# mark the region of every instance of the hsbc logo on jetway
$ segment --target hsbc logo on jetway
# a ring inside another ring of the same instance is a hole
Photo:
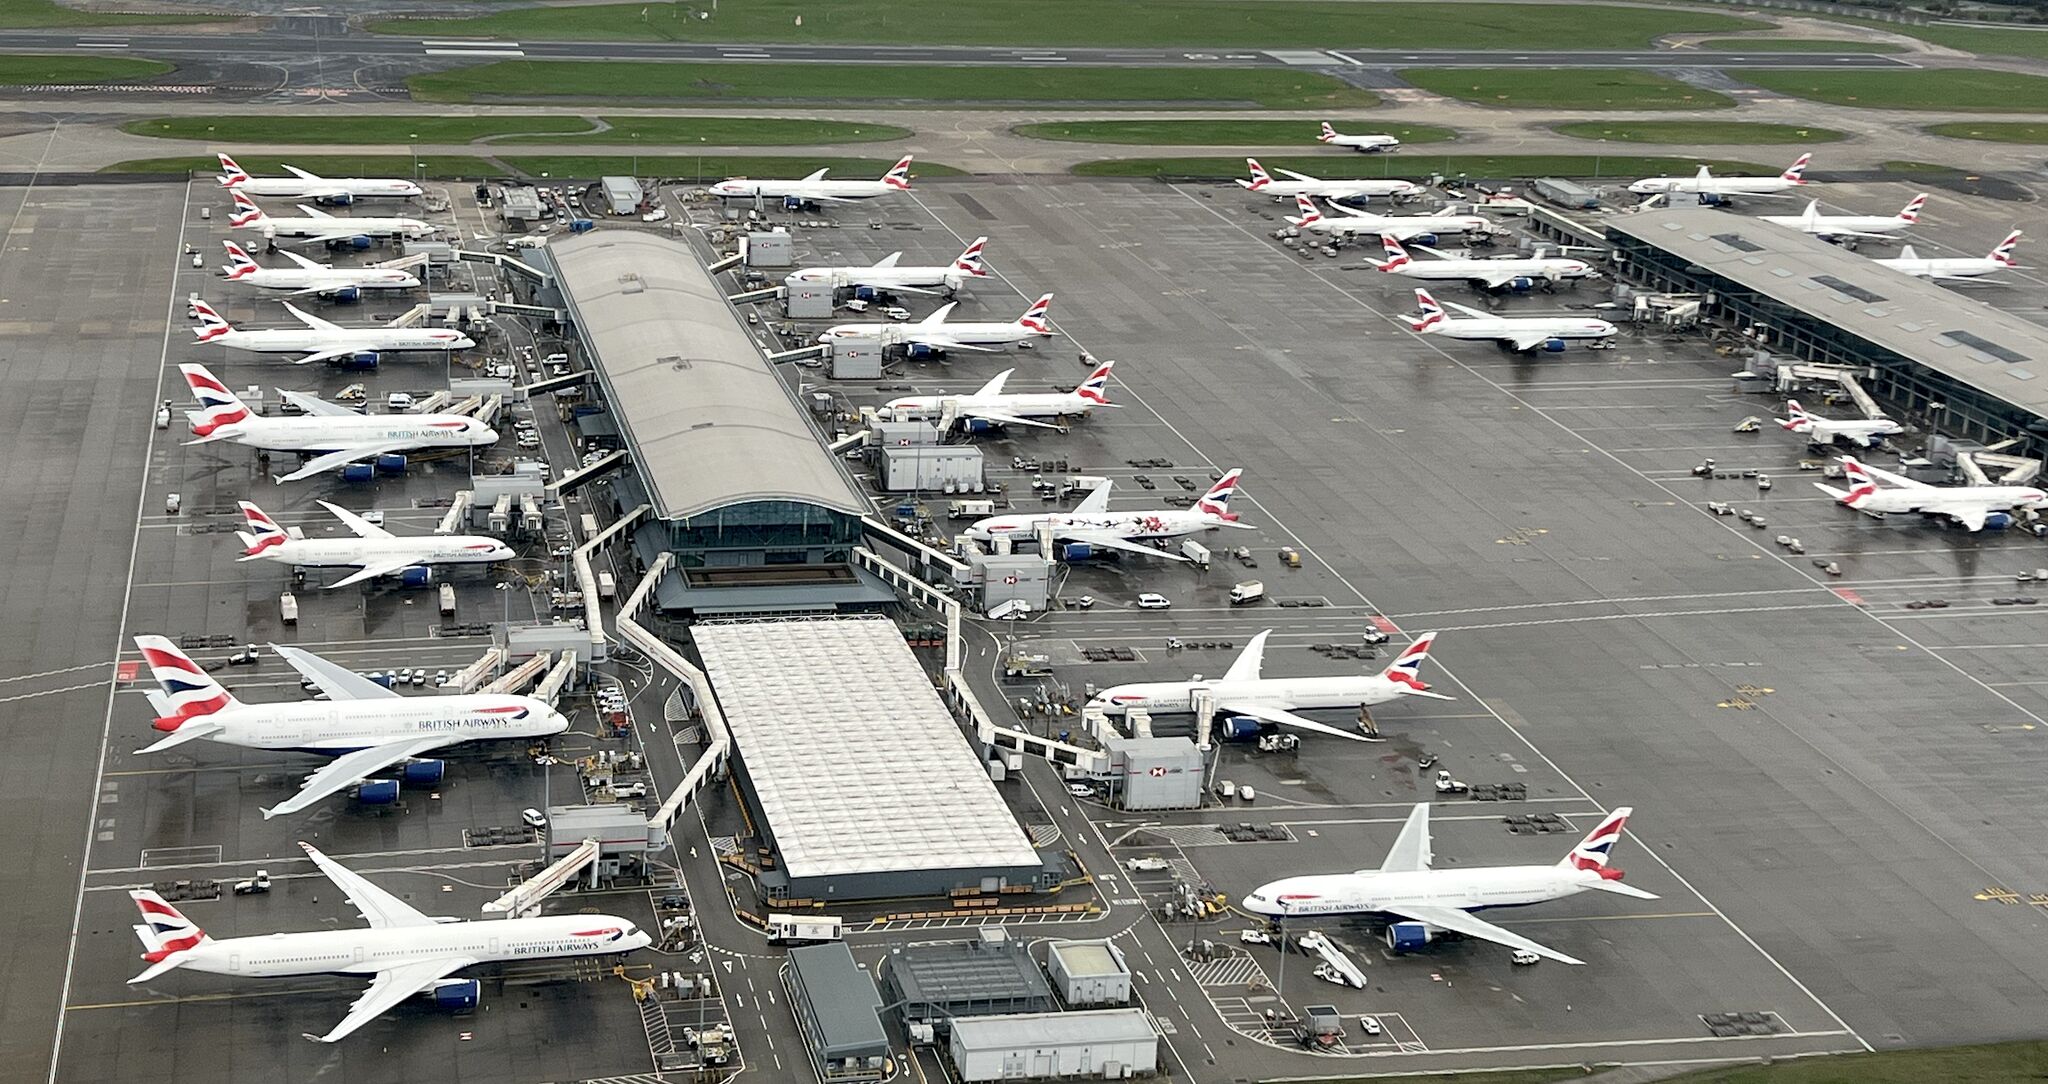
[[[1180,768],[1172,768],[1161,765],[1145,769],[1142,774],[1154,778],[1165,778],[1171,775],[1185,774],[1185,770]],[[1142,773],[1136,771],[1126,771],[1127,776],[1134,777]]]

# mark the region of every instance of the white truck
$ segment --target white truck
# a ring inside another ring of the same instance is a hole
[[[994,501],[985,499],[949,501],[947,514],[949,519],[985,518],[994,514]]]
[[[771,944],[812,944],[843,940],[842,920],[838,917],[822,916],[802,916],[787,914],[769,914],[767,918],[767,931]]]
[[[1250,604],[1260,601],[1265,596],[1265,589],[1262,581],[1244,581],[1234,585],[1229,592],[1229,601],[1232,606]]]

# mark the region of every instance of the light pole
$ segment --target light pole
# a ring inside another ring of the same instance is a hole
[[[418,138],[418,133],[410,133],[408,147],[412,159],[411,176],[416,184],[419,180],[419,163],[417,157],[416,142]]]

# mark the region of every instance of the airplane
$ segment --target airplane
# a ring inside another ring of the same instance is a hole
[[[280,391],[281,395],[307,412],[305,416],[261,417],[254,413],[203,365],[185,364],[178,366],[201,409],[186,413],[195,439],[188,446],[225,440],[266,451],[313,453],[297,470],[273,478],[279,485],[385,454],[423,448],[471,448],[495,443],[499,435],[480,419],[452,413],[364,415],[305,393]]]
[[[1760,216],[1762,221],[1828,240],[1849,239],[1883,239],[1917,225],[1920,212],[1929,198],[1927,193],[1919,193],[1895,216],[1843,215],[1825,215],[1819,212],[1818,200],[1811,200],[1800,215]]]
[[[1562,351],[1570,339],[1607,340],[1619,333],[1617,327],[1606,320],[1561,316],[1498,316],[1448,302],[1438,302],[1423,288],[1414,291],[1422,316],[1408,320],[1411,330],[1424,334],[1438,334],[1457,339],[1495,342],[1505,348],[1526,353],[1540,349],[1550,352]],[[1464,317],[1450,317],[1444,308],[1454,309]]]
[[[1832,420],[1808,413],[1797,400],[1786,400],[1787,418],[1775,420],[1787,431],[1806,436],[1812,444],[1831,444],[1844,437],[1863,447],[1872,448],[1881,445],[1884,437],[1902,432],[1905,428],[1899,423],[1884,417],[1849,420]]]
[[[1235,468],[1225,473],[1191,508],[1112,513],[1107,510],[1111,487],[1107,482],[1097,487],[1071,511],[989,517],[973,523],[963,534],[983,543],[999,536],[1020,539],[1032,539],[1044,526],[1056,541],[1084,544],[1096,550],[1114,550],[1184,562],[1189,558],[1144,544],[1146,540],[1178,538],[1220,528],[1251,529],[1227,509],[1243,470]]]
[[[329,539],[294,538],[252,501],[237,502],[249,529],[237,533],[246,548],[238,561],[267,560],[295,567],[350,567],[358,570],[327,587],[332,590],[375,578],[423,570],[431,574],[431,566],[442,564],[486,564],[515,559],[517,553],[497,537],[467,535],[396,536],[352,512],[325,501],[318,502],[352,531],[354,537]]]
[[[1427,660],[1436,633],[1423,633],[1380,673],[1306,678],[1263,678],[1261,674],[1264,650],[1272,629],[1257,633],[1221,678],[1206,680],[1199,674],[1186,681],[1147,682],[1118,685],[1101,691],[1089,702],[1112,716],[1139,707],[1155,714],[1192,711],[1197,694],[1207,692],[1216,714],[1248,716],[1269,723],[1364,742],[1378,739],[1298,715],[1297,710],[1368,707],[1410,696],[1452,701],[1453,697],[1432,691],[1419,677],[1420,666]]]
[[[1106,390],[1115,362],[1107,360],[1094,370],[1087,379],[1067,393],[1006,393],[1003,388],[1015,369],[1005,369],[976,391],[966,395],[925,395],[896,398],[883,407],[894,418],[925,417],[940,414],[951,401],[957,416],[970,433],[1009,424],[1063,430],[1066,426],[1037,419],[1082,416],[1097,408],[1118,406],[1107,401]]]
[[[988,275],[983,266],[983,250],[988,238],[977,237],[950,266],[899,266],[901,252],[894,252],[869,267],[815,267],[798,270],[787,278],[786,282],[828,285],[835,288],[927,295],[954,295],[968,280]]]
[[[1801,154],[1783,173],[1775,177],[1713,177],[1707,165],[1701,165],[1696,175],[1689,177],[1664,176],[1640,179],[1629,186],[1630,192],[1642,195],[1667,194],[1697,194],[1703,204],[1715,197],[1742,196],[1757,196],[1769,198],[1787,198],[1787,191],[1813,183],[1805,179],[1804,174],[1812,158],[1810,153]]]
[[[1414,261],[1395,235],[1382,234],[1382,242],[1387,260],[1372,262],[1381,272],[1428,280],[1461,280],[1489,290],[1525,291],[1540,283],[1548,283],[1593,276],[1593,269],[1585,261],[1564,257],[1516,257],[1497,259],[1450,258],[1426,246],[1416,246],[1440,258]]]
[[[1383,134],[1347,135],[1337,132],[1329,122],[1323,121],[1318,141],[1331,146],[1347,148],[1366,153],[1392,151],[1400,145],[1400,141],[1395,137]]]
[[[1850,488],[1846,491],[1817,482],[1816,487],[1849,508],[1872,513],[1913,513],[1944,518],[1974,533],[1988,527],[1998,531],[2013,524],[2012,509],[2036,510],[2048,505],[2048,492],[2032,486],[1969,486],[1939,487],[1921,483],[1859,462],[1847,455],[1841,460]],[[1877,479],[1890,484],[1880,489]]]
[[[325,694],[327,699],[251,705],[238,700],[166,637],[144,634],[135,641],[160,688],[146,694],[157,716],[152,726],[165,736],[137,753],[156,753],[199,739],[245,748],[316,753],[334,758],[308,775],[298,793],[262,812],[265,819],[294,813],[380,774],[397,770],[403,782],[434,784],[442,780],[445,762],[421,757],[450,746],[472,741],[543,739],[566,731],[568,720],[548,704],[532,697],[493,693],[406,697],[353,671],[298,648],[272,644],[270,648]],[[398,783],[384,788],[384,801],[396,800]]]
[[[347,204],[364,197],[409,198],[421,196],[423,192],[419,185],[408,180],[358,178],[325,178],[290,165],[281,165],[291,178],[254,179],[226,153],[217,153],[222,172],[218,180],[222,188],[255,196],[306,199],[322,202]]]
[[[286,250],[282,254],[297,266],[293,268],[263,268],[240,246],[231,240],[223,240],[229,263],[222,269],[226,279],[261,288],[290,291],[287,296],[319,295],[324,297],[349,296],[362,289],[411,289],[421,285],[420,279],[408,271],[386,264],[357,268],[338,268],[316,262]]]
[[[365,328],[344,327],[305,312],[289,302],[283,302],[284,308],[306,326],[253,330],[237,330],[208,303],[197,299],[189,305],[199,324],[192,329],[198,341],[260,353],[305,353],[294,361],[299,364],[402,351],[450,351],[468,349],[477,344],[466,335],[453,329],[409,326],[394,323]]]
[[[1322,215],[1308,195],[1296,195],[1299,215],[1286,217],[1286,221],[1303,231],[1323,234],[1340,238],[1363,234],[1390,235],[1405,239],[1427,238],[1434,241],[1439,235],[1489,232],[1493,225],[1489,219],[1475,215],[1461,215],[1440,211],[1425,215],[1389,216],[1369,213],[1332,202],[1331,206],[1340,213],[1334,217]]]
[[[434,235],[436,227],[415,218],[367,216],[335,217],[303,204],[297,205],[305,217],[271,217],[242,190],[231,190],[236,209],[228,218],[233,229],[257,229],[268,239],[289,238],[293,244],[311,241],[342,242],[359,239],[359,247],[367,247],[368,239],[385,238],[419,238]]]
[[[1426,189],[1412,181],[1394,179],[1321,180],[1308,175],[1285,169],[1275,171],[1290,179],[1276,181],[1255,158],[1246,158],[1250,179],[1236,181],[1244,189],[1281,198],[1296,196],[1320,197],[1330,201],[1361,200],[1377,197],[1412,197],[1422,195]]]
[[[905,346],[911,357],[923,357],[955,350],[978,352],[996,352],[997,347],[1029,343],[1051,337],[1054,333],[1047,320],[1053,294],[1041,295],[1017,320],[1006,322],[973,322],[947,323],[946,318],[957,305],[949,301],[920,322],[909,324],[862,323],[835,325],[819,335],[816,341],[821,344],[865,341],[880,344]]]
[[[2014,259],[2014,252],[2023,232],[2015,229],[1988,254],[1982,257],[1920,257],[1910,244],[1903,247],[1897,257],[1877,259],[1873,262],[1911,276],[1938,281],[1967,281],[2000,271],[2019,268]]]
[[[628,920],[607,914],[569,914],[473,921],[427,915],[301,841],[305,853],[361,915],[368,928],[268,934],[215,940],[153,890],[129,890],[143,918],[133,929],[145,950],[141,957],[150,965],[128,981],[131,986],[146,983],[177,969],[220,975],[267,978],[346,974],[370,976],[370,986],[327,1034],[303,1036],[315,1042],[335,1043],[416,995],[452,989],[469,1004],[475,1004],[481,983],[449,976],[479,964],[553,958],[621,955],[652,945],[653,937]]]
[[[1632,808],[1622,806],[1606,816],[1565,858],[1553,865],[1496,866],[1433,871],[1428,803],[1415,805],[1380,868],[1349,873],[1287,877],[1260,886],[1240,901],[1245,911],[1278,919],[1361,913],[1389,915],[1422,925],[1424,939],[1447,930],[1577,966],[1584,962],[1476,917],[1471,912],[1488,908],[1521,906],[1552,901],[1594,890],[1648,900],[1658,896],[1623,883],[1623,871],[1608,865]]]
[[[879,180],[825,180],[828,169],[822,168],[804,178],[795,180],[754,180],[746,178],[731,178],[709,186],[709,194],[725,198],[744,198],[793,199],[817,203],[844,203],[907,191],[911,188],[909,171],[914,156],[906,154]]]

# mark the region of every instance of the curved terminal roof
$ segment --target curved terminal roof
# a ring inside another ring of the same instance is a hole
[[[556,270],[565,303],[593,353],[594,370],[662,519],[684,519],[726,505],[763,500],[800,501],[860,517],[871,510],[847,479],[803,411],[727,303],[716,282],[686,243],[628,230],[600,231],[551,241],[545,250]]]

